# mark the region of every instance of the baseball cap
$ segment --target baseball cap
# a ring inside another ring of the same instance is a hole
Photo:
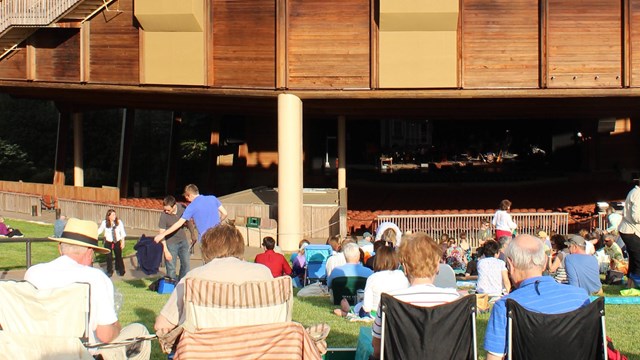
[[[582,237],[578,235],[572,234],[573,235],[569,235],[568,239],[565,243],[565,245],[569,246],[572,244],[583,247],[586,247],[586,240]]]

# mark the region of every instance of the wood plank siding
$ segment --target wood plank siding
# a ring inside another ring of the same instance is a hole
[[[629,0],[629,24],[628,22],[629,30],[629,57],[630,69],[627,75],[631,87],[640,87],[640,0]]]
[[[260,87],[275,88],[275,48],[275,1],[227,0],[213,0],[213,4],[210,8],[213,21],[213,46],[208,47],[213,50],[213,71],[214,87]]]
[[[547,83],[549,88],[583,88],[622,87],[622,16],[621,1],[583,0],[548,0],[547,36],[548,72],[548,79]]]
[[[13,79],[18,80],[27,78],[26,72],[27,64],[27,60],[26,56],[27,52],[25,48],[25,43],[23,42],[16,50],[12,52],[6,57],[0,61],[0,79]]]
[[[533,88],[538,87],[539,69],[539,13],[537,0],[463,0],[462,21],[462,34],[463,88],[504,88],[508,87],[525,88]]]
[[[370,68],[370,0],[301,0],[299,1],[289,1],[287,38],[288,56],[288,87],[292,89],[325,88],[333,89],[346,88],[369,88]]]
[[[45,28],[39,30],[30,38],[31,43],[35,48],[35,81],[41,81],[66,82],[80,82],[80,38],[79,29],[69,28]]]
[[[110,11],[102,11],[90,20],[90,43],[89,47],[90,57],[89,62],[90,66],[89,81],[93,83],[128,84],[139,84],[139,31],[133,13],[133,0],[120,0],[109,7]]]

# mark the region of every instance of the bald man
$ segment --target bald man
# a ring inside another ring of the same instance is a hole
[[[536,237],[529,235],[519,235],[508,244],[505,250],[505,254],[511,278],[516,289],[496,302],[490,316],[485,337],[484,347],[487,352],[487,360],[503,359],[507,351],[506,335],[507,331],[506,299],[511,298],[530,311],[548,314],[556,314],[568,312],[589,304],[589,297],[585,289],[558,283],[551,277],[542,275],[546,259],[543,242]]]

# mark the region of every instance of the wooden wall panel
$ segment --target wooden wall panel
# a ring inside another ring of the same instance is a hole
[[[622,83],[622,14],[620,1],[590,0],[549,0],[548,7],[547,35],[548,73],[547,85],[551,88],[620,87]]]
[[[370,68],[370,0],[300,0],[298,1],[289,1],[288,18],[288,88],[369,88]]]
[[[80,40],[79,29],[51,28],[45,28],[37,31],[31,38],[31,43],[35,48],[36,63],[35,80],[42,81],[59,81],[78,82],[80,79]]]
[[[121,0],[109,6],[109,11],[104,10],[90,20],[90,61],[89,82],[94,83],[129,84],[139,84],[139,33],[133,13],[133,0]]]
[[[462,84],[463,88],[501,88],[505,87],[524,88],[533,88],[539,86],[539,29],[538,0],[464,0],[461,14],[462,22],[462,59],[463,63]]]
[[[640,86],[640,0],[629,0],[629,53],[630,55],[629,60],[630,62],[629,83],[631,87],[636,87]]]
[[[275,1],[227,0],[213,0],[213,6],[211,7],[213,23],[213,43],[212,50],[214,87],[260,87],[275,88]]]
[[[27,78],[26,77],[27,60],[26,56],[27,52],[25,46],[20,46],[14,51],[13,51],[0,61],[0,79],[18,79],[22,80]]]

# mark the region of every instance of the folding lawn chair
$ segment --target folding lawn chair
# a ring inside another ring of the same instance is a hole
[[[571,359],[607,359],[607,352],[604,301],[604,297],[599,297],[590,304],[570,312],[559,314],[543,314],[529,311],[512,299],[507,299],[508,330],[507,334],[508,342],[508,359],[556,359],[560,360]]]
[[[333,279],[331,283],[331,292],[334,305],[340,305],[342,298],[347,299],[350,305],[355,305],[357,301],[357,291],[365,288],[367,279],[366,277],[348,276],[341,276]]]
[[[388,294],[383,293],[381,297],[381,360],[388,359],[477,359],[477,351],[475,317],[476,311],[476,299],[474,295],[466,296],[453,302],[431,307],[421,307],[400,301]]]
[[[436,287],[447,288],[457,288],[457,282],[455,272],[451,266],[447,264],[439,264],[438,272],[434,280],[434,284]]]
[[[319,281],[323,282],[326,281],[326,264],[327,260],[332,254],[333,250],[330,245],[307,245],[305,248],[305,271],[303,284],[307,285],[314,281]]]

